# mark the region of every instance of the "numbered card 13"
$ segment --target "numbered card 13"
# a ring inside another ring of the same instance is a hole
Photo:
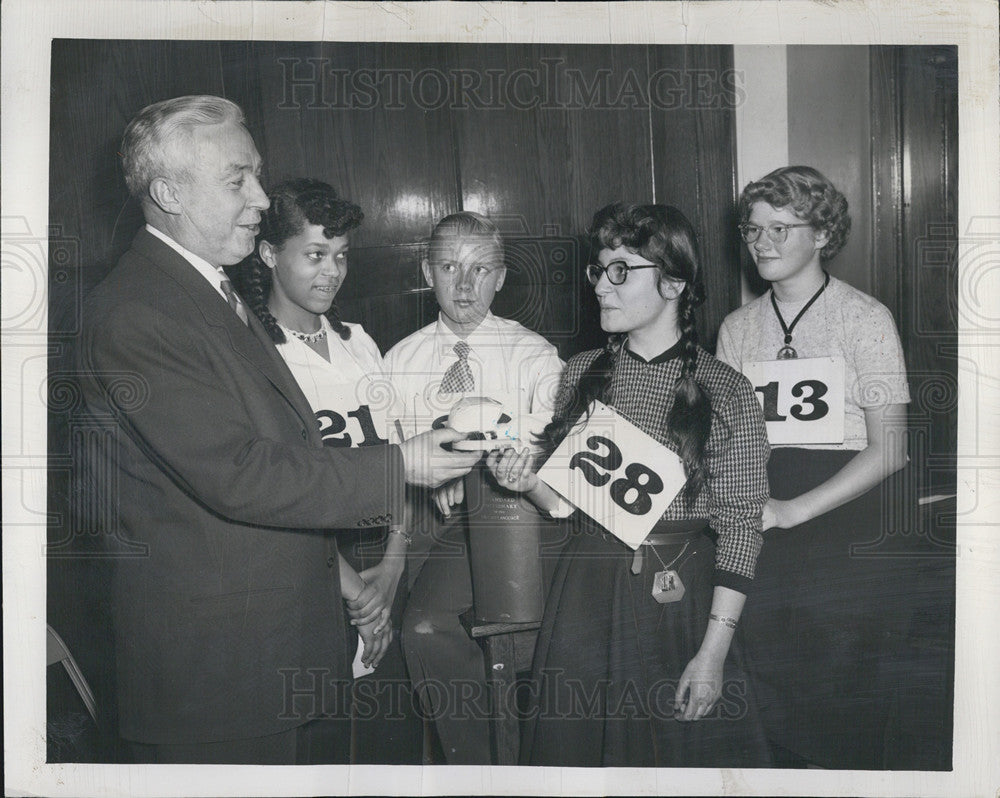
[[[686,482],[682,461],[678,456],[607,406],[595,400],[587,424],[575,427],[540,470],[538,476],[571,503],[607,529],[634,550],[638,547]]]
[[[769,442],[773,444],[834,444],[844,442],[845,363],[842,357],[811,358],[748,362],[743,365],[743,373],[751,382],[763,408]]]

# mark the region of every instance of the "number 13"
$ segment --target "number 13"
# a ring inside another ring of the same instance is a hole
[[[802,398],[802,402],[813,408],[808,412],[804,412],[803,404],[794,404],[789,411],[794,418],[801,421],[814,421],[825,417],[829,411],[829,405],[821,399],[828,391],[827,385],[819,380],[804,380],[795,384],[790,391],[795,398]],[[763,400],[763,406],[765,421],[770,422],[786,421],[788,417],[779,414],[777,409],[779,390],[779,384],[776,380],[765,385],[755,387],[755,391],[761,393]],[[803,396],[806,390],[810,392],[807,396]]]

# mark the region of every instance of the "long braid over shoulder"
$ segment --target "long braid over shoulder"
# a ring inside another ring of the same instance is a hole
[[[695,376],[698,354],[698,337],[694,310],[703,300],[703,289],[699,281],[686,285],[679,298],[678,320],[683,348],[681,356],[681,375],[676,384],[673,403],[667,417],[666,424],[670,436],[677,446],[679,455],[684,463],[688,479],[684,489],[689,500],[695,498],[705,482],[704,464],[706,444],[711,430],[712,415],[710,398]]]
[[[684,464],[688,480],[684,491],[690,499],[697,495],[705,481],[705,451],[711,427],[712,414],[710,397],[694,376],[699,355],[695,310],[704,299],[704,289],[701,281],[696,234],[692,225],[678,208],[665,205],[639,205],[619,203],[603,208],[595,214],[589,232],[592,250],[627,248],[659,267],[661,293],[666,280],[684,282],[684,287],[677,299],[677,325],[683,347],[681,358],[681,372],[672,396],[662,400],[671,407],[665,421],[667,437],[673,441]],[[589,408],[594,399],[609,401],[612,373],[624,342],[624,335],[615,335],[584,373],[570,395],[562,397],[553,422],[546,428],[543,445],[552,451]]]
[[[248,258],[242,271],[243,277],[243,285],[237,288],[247,299],[248,305],[261,322],[271,339],[276,343],[286,343],[286,337],[275,318],[271,313],[267,305],[267,300],[270,294],[272,281],[271,270],[264,264],[259,255],[255,252]]]
[[[361,225],[364,215],[358,206],[339,196],[333,187],[322,181],[306,178],[298,178],[279,183],[269,194],[271,205],[262,217],[257,250],[242,263],[233,276],[239,290],[247,299],[249,306],[261,321],[273,341],[284,344],[286,338],[268,306],[273,280],[272,271],[260,256],[260,243],[266,242],[279,253],[288,240],[298,234],[308,225],[320,225],[326,238],[342,237]],[[350,339],[350,329],[341,321],[335,301],[325,314],[332,328],[343,339]]]
[[[594,400],[605,402],[610,401],[611,376],[623,342],[621,336],[611,336],[606,346],[583,373],[575,386],[563,386],[568,393],[558,396],[557,409],[552,420],[545,428],[539,443],[546,452],[551,453],[570,432],[574,426],[589,417],[591,406]]]

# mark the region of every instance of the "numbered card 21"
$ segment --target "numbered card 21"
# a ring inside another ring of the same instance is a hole
[[[586,424],[574,429],[539,471],[538,476],[571,503],[634,549],[638,547],[686,482],[683,465],[678,456],[601,402],[594,402],[591,415]]]
[[[743,373],[751,382],[763,408],[769,442],[773,444],[834,444],[844,442],[845,363],[842,357],[823,357],[749,362],[744,364]]]

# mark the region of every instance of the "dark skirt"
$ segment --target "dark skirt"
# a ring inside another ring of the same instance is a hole
[[[675,689],[686,665],[699,649],[706,630],[712,600],[715,545],[707,534],[698,535],[681,555],[683,543],[641,548],[645,555],[641,574],[632,574],[633,552],[612,536],[590,528],[578,529],[560,559],[547,602],[533,667],[533,679],[521,755],[522,764],[563,766],[750,767],[769,765],[767,746],[760,727],[736,640],[725,663],[723,695],[712,713],[701,721],[685,722],[672,718]],[[654,574],[680,554],[675,568],[687,590],[681,601],[659,605],[651,596]]]
[[[769,741],[810,762],[827,768],[871,769],[884,767],[885,734],[900,673],[907,586],[905,572],[912,567],[912,558],[880,555],[878,543],[882,534],[882,487],[796,528],[764,532],[765,543],[757,564],[755,584],[743,615],[747,663]],[[772,497],[791,500],[830,478],[857,452],[780,448],[773,450],[768,467]]]

